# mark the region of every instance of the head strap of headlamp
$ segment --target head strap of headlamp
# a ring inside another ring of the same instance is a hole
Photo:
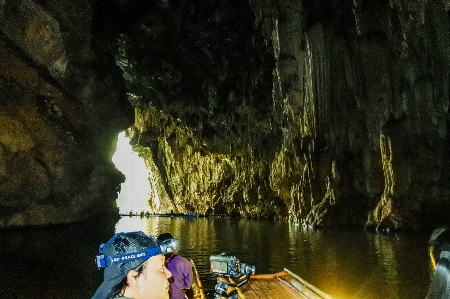
[[[158,246],[139,251],[110,256],[105,256],[104,253],[107,245],[115,240],[119,236],[125,234],[124,231],[113,236],[106,244],[104,243],[100,244],[99,249],[99,253],[96,257],[95,261],[98,268],[104,268],[115,264],[119,264],[133,261],[141,259],[147,259],[158,254],[162,254],[162,249],[158,244]]]
[[[160,246],[147,249],[142,251],[132,252],[124,254],[112,256],[106,256],[106,257],[102,254],[97,255],[96,259],[96,263],[98,268],[102,268],[110,266],[114,264],[119,264],[133,261],[141,259],[147,259],[153,256],[157,255],[158,251],[161,252]]]

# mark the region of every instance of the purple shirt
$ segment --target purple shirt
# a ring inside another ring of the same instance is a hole
[[[185,258],[179,255],[176,255],[169,260],[166,265],[167,269],[171,272],[174,280],[170,285],[170,299],[185,299],[185,290],[191,288],[193,280],[192,264]],[[183,287],[185,288],[183,291]]]

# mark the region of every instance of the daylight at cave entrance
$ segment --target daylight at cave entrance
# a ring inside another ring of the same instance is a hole
[[[120,214],[127,214],[131,211],[138,214],[142,211],[146,212],[147,211],[152,212],[148,202],[153,193],[149,182],[149,173],[144,160],[137,153],[133,151],[132,147],[129,143],[129,139],[125,136],[125,132],[121,132],[118,136],[117,149],[112,159],[117,169],[121,171],[126,177],[125,182],[121,184],[121,188],[117,200],[117,204]]]

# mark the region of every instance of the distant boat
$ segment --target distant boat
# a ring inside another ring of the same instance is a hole
[[[126,217],[124,216],[133,217],[169,217],[188,218],[192,218],[205,217],[204,215],[196,214],[184,214],[176,213],[178,214],[172,213],[147,213],[142,215],[140,214],[120,214],[121,217]]]

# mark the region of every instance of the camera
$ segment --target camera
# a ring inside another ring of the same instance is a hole
[[[211,270],[212,274],[217,276],[226,277],[236,278],[241,276],[246,275],[250,276],[251,274],[255,274],[255,266],[248,264],[239,262],[241,261],[235,256],[224,252],[217,255],[211,255],[210,258]]]
[[[217,255],[211,255],[210,258],[211,268],[210,268],[213,275],[218,276],[217,280],[217,284],[215,288],[215,299],[220,299],[224,298],[229,299],[238,299],[238,295],[236,287],[240,287],[249,281],[250,276],[255,273],[255,266],[250,264],[242,263],[240,261],[236,256],[224,252]],[[239,281],[236,282],[224,279],[224,277],[236,279]],[[235,288],[230,291],[229,290],[230,286]]]

